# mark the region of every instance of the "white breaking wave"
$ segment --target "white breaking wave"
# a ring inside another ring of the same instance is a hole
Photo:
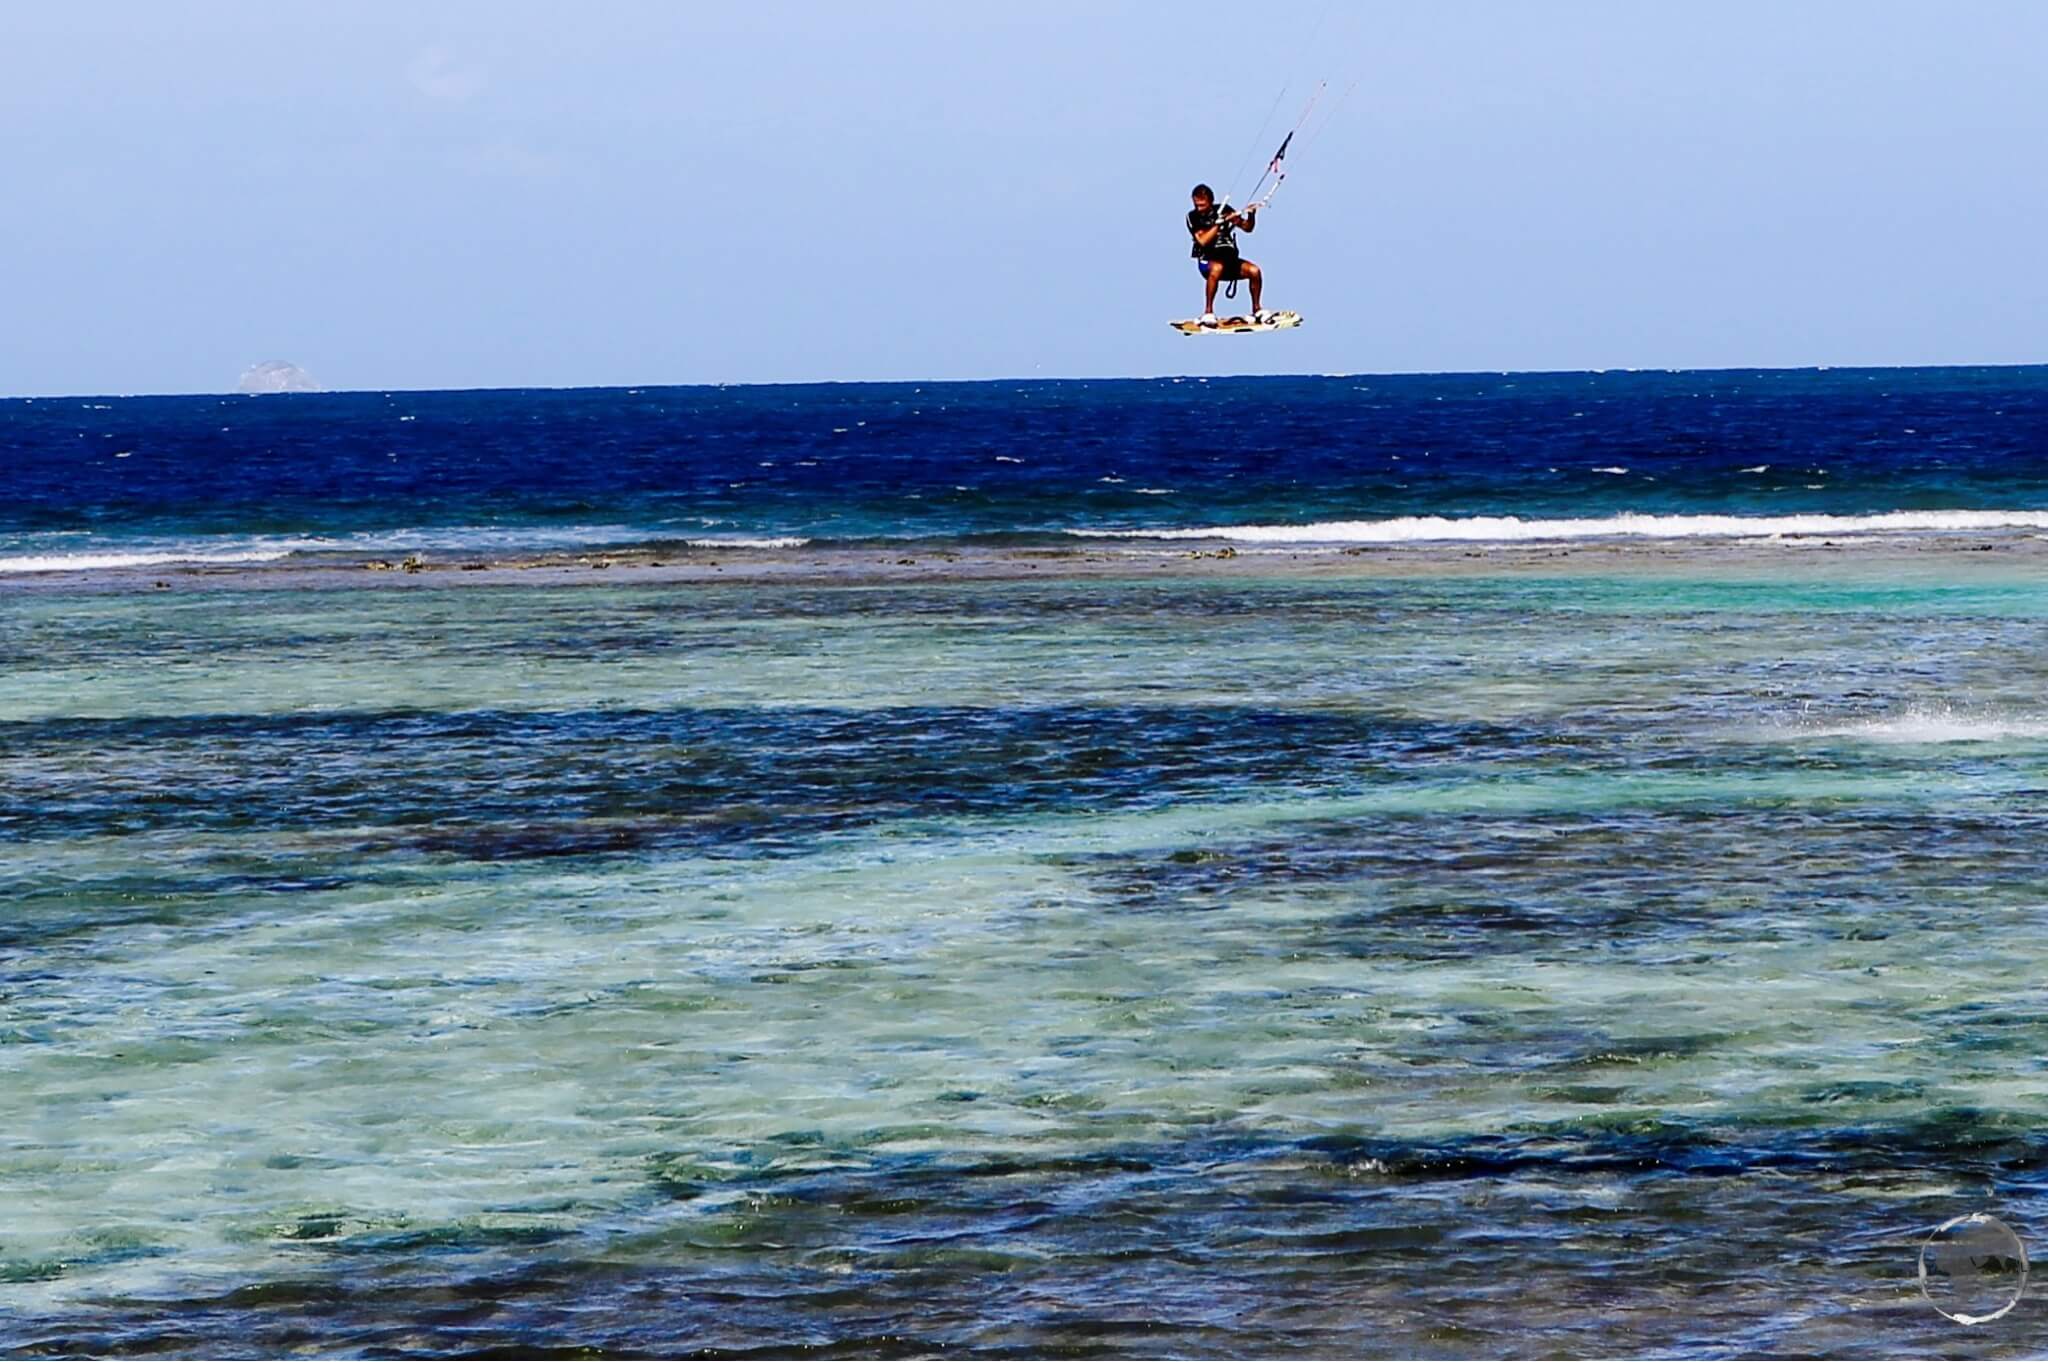
[[[2032,741],[2048,740],[2048,716],[1965,712],[1942,706],[1917,706],[1888,716],[1791,729],[1792,736],[1803,738],[1843,738],[1875,742],[1901,744]]]
[[[1084,537],[1175,540],[1218,539],[1257,543],[1322,544],[1387,544],[1440,541],[1495,542],[1633,537],[1658,539],[1771,537],[1787,535],[1855,535],[1879,533],[2048,529],[2048,511],[1949,510],[1889,512],[1862,516],[1818,514],[1775,516],[1619,514],[1607,517],[1528,519],[1510,516],[1439,517],[1415,516],[1368,521],[1335,521],[1293,525],[1235,525],[1162,529],[1072,529],[1066,533]]]
[[[186,551],[117,552],[28,555],[0,555],[0,573],[34,573],[141,567],[175,564],[241,564],[272,561],[288,556],[293,549],[274,549],[210,552]]]
[[[141,544],[125,550],[109,547],[64,551],[0,553],[0,575],[105,570],[180,565],[242,565],[277,561],[301,552],[394,554],[418,552],[454,554],[563,551],[647,542],[649,533],[621,526],[577,527],[457,527],[360,533],[338,538],[281,539],[220,545]],[[733,537],[687,538],[690,547],[718,549],[793,549],[810,544],[808,537]]]
[[[307,541],[300,546],[359,553],[424,552],[500,552],[543,551],[594,548],[633,543],[655,537],[655,531],[627,524],[595,524],[587,525],[469,525],[357,531],[341,538]]]
[[[684,541],[688,546],[699,548],[753,548],[782,549],[803,547],[812,541],[806,537],[751,538],[738,536],[723,538],[694,538]]]
[[[629,526],[456,526],[364,531],[336,537],[229,536],[94,543],[82,536],[29,536],[6,546],[12,552],[0,552],[0,574],[84,571],[179,565],[224,565],[272,562],[298,553],[395,554],[414,553],[475,553],[559,550],[637,542],[650,538],[649,532]]]

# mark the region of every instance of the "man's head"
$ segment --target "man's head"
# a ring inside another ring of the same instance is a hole
[[[1214,197],[1213,192],[1207,184],[1196,184],[1191,193],[1192,201],[1195,208],[1199,211],[1208,211],[1214,204]]]

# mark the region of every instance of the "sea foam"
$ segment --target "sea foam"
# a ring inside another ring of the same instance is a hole
[[[1260,524],[1151,529],[1073,529],[1066,532],[1081,537],[1148,539],[1220,539],[1256,543],[1319,544],[1388,544],[1441,541],[1547,541],[1613,538],[1763,538],[1787,535],[1857,535],[1879,533],[2048,529],[2048,511],[1996,510],[1894,511],[1868,515],[1815,514],[1775,516],[1618,514],[1606,517],[1531,519],[1509,516],[1413,516],[1376,520],[1331,521],[1294,525]]]
[[[1790,730],[1790,735],[1802,738],[1833,738],[1897,744],[1934,744],[2048,740],[2048,715],[1972,712],[1941,706],[1914,706],[1895,713]]]
[[[805,547],[812,541],[806,537],[780,537],[760,538],[733,536],[722,538],[692,538],[684,541],[689,547],[716,549],[741,549],[745,548],[784,549]]]
[[[0,573],[38,573],[129,568],[177,564],[241,564],[272,561],[289,556],[291,548],[220,552],[166,551],[0,555]]]
[[[420,552],[457,554],[562,551],[635,543],[654,537],[650,531],[626,525],[511,526],[459,525],[362,531],[340,536],[264,537],[200,537],[120,543],[86,541],[70,551],[16,540],[12,552],[0,552],[0,574],[86,571],[177,565],[223,565],[273,562],[299,553],[400,554]]]

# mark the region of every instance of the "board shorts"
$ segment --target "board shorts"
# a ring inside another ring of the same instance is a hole
[[[1242,278],[1242,257],[1238,252],[1232,251],[1206,258],[1197,257],[1194,262],[1202,276],[1206,279],[1210,264],[1219,261],[1224,267],[1221,279],[1227,282],[1236,282]]]

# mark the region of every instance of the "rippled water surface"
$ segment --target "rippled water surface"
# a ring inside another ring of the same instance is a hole
[[[1255,542],[1692,536],[2048,527],[2048,367],[1291,377],[314,394],[218,398],[0,399],[0,574],[193,559],[244,563],[306,554],[435,552],[483,554],[626,543],[1073,543],[1073,538],[1227,533]]]
[[[1176,1354],[2039,1354],[2048,1344],[2040,1300],[1973,1331],[1936,1315],[1913,1281],[1920,1239],[1952,1215],[1989,1209],[2036,1243],[2047,1159],[2048,587],[2016,570],[1842,563],[1825,571],[1664,567],[1655,573],[781,588],[714,586],[13,593],[0,615],[0,1352],[509,1351]]]

